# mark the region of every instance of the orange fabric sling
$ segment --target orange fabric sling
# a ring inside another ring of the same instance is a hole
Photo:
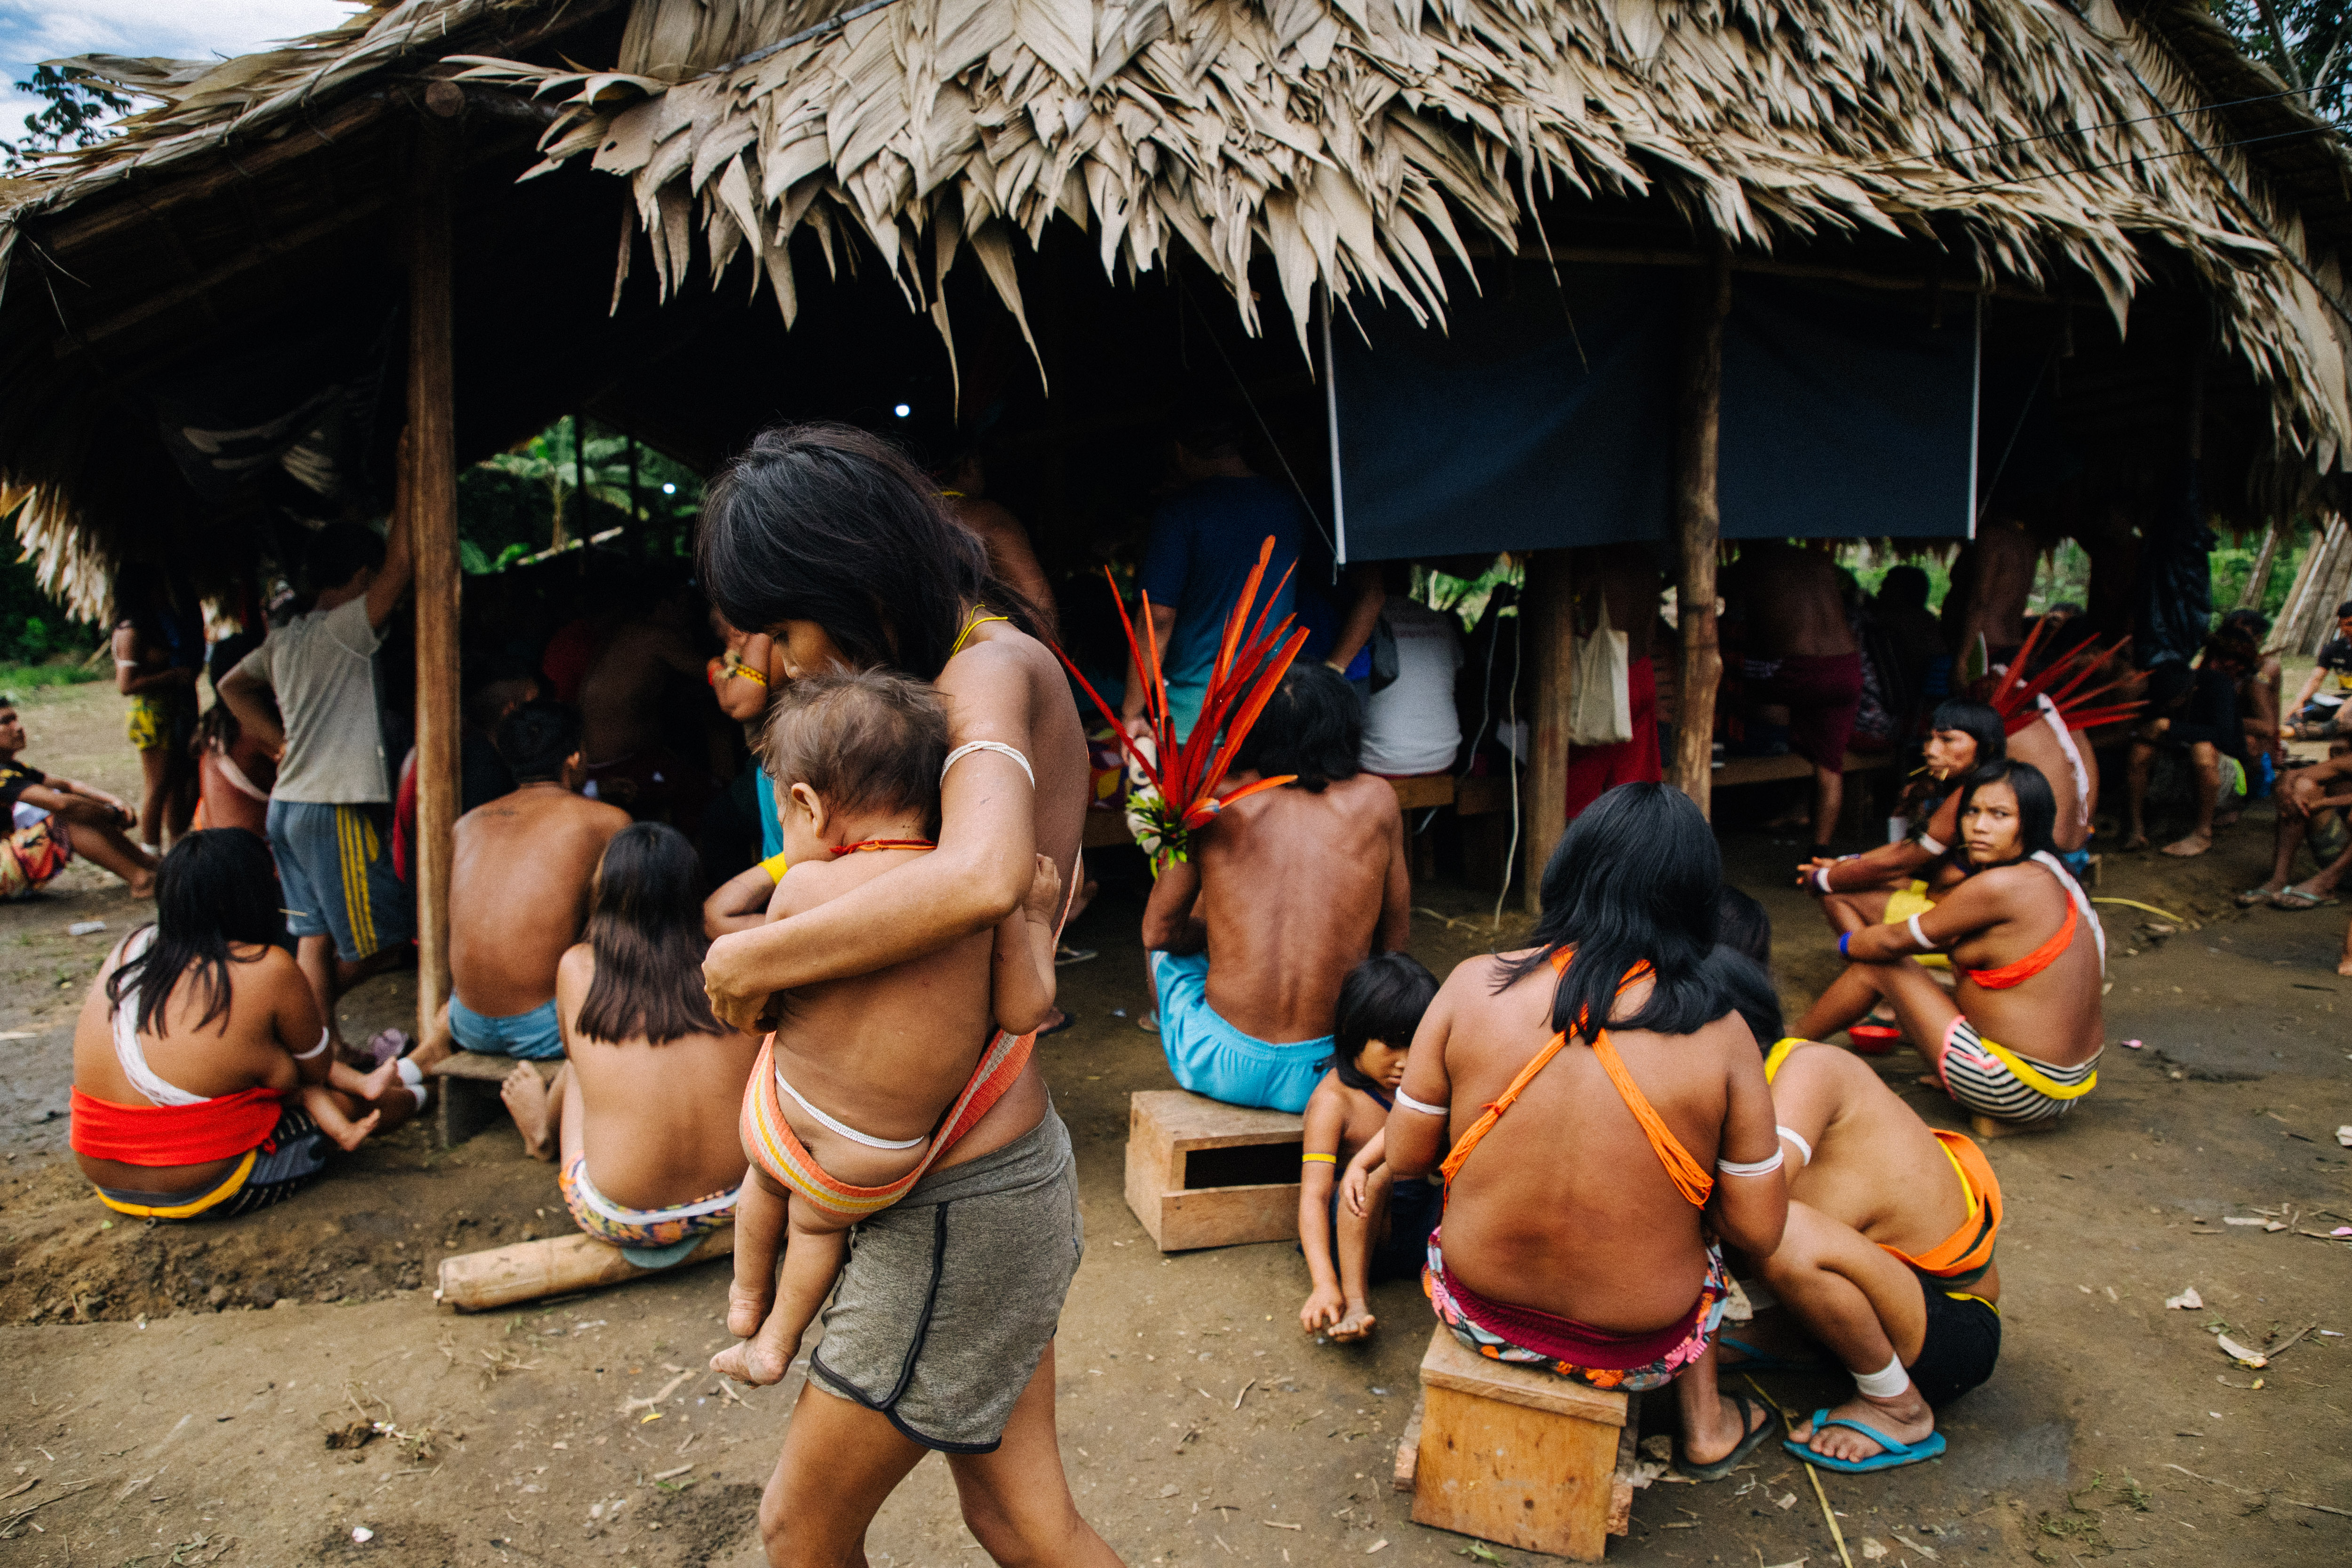
[[[2004,1211],[2000,1185],[1980,1148],[1965,1135],[1939,1129],[1931,1129],[1958,1177],[1968,1204],[1967,1216],[1949,1237],[1916,1257],[1881,1242],[1881,1249],[1922,1273],[1948,1279],[1981,1274],[1991,1263]]]
[[[1979,986],[1991,989],[2012,988],[2045,970],[2070,946],[2079,922],[2077,909],[2070,897],[2062,926],[2053,937],[2025,957],[2011,963],[1987,970],[1969,970],[1964,973]]]
[[[1646,1099],[1619,1057],[1604,1026],[1594,1033],[1590,1045],[1681,1195],[1694,1206],[1703,1208],[1712,1194],[1715,1177],[1689,1155]],[[1451,1183],[1463,1162],[1529,1083],[1570,1041],[1567,1031],[1559,1031],[1546,1044],[1464,1134],[1440,1167],[1449,1194]],[[1619,984],[1619,996],[1653,973],[1647,961],[1637,963]],[[1557,974],[1564,974],[1573,955],[1571,948],[1556,950],[1549,960]]]
[[[252,1088],[186,1106],[128,1105],[94,1097],[75,1087],[70,1089],[69,1145],[78,1154],[149,1168],[195,1165],[242,1155],[268,1139],[284,1109],[286,1095],[270,1088]]]

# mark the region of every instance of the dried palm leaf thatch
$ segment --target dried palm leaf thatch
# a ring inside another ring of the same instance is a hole
[[[2352,432],[2340,282],[2334,258],[2283,258],[2304,244],[2293,215],[2271,209],[2252,170],[2162,41],[2105,0],[2072,6],[2030,0],[636,0],[614,69],[585,72],[481,58],[465,74],[560,100],[542,169],[581,158],[630,183],[663,293],[685,280],[698,232],[714,277],[742,258],[765,276],[788,322],[797,310],[790,241],[813,228],[830,268],[844,228],[875,247],[911,301],[945,322],[941,283],[968,246],[1015,317],[1024,315],[1012,257],[1058,213],[1094,231],[1109,274],[1150,272],[1181,246],[1224,279],[1247,326],[1259,327],[1244,269],[1259,247],[1270,254],[1303,348],[1313,292],[1398,300],[1419,319],[1443,319],[1448,288],[1440,258],[1465,253],[1455,214],[1515,249],[1540,197],[1664,194],[1694,221],[1739,247],[1866,228],[1964,249],[1977,276],[2042,284],[2068,268],[2092,278],[2122,323],[2151,241],[2186,255],[2220,300],[2222,331],[2269,393],[2281,453],[2327,472]]]

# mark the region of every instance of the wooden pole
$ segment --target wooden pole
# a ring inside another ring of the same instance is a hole
[[[1728,252],[1719,247],[1689,284],[1678,389],[1675,463],[1675,525],[1678,559],[1679,712],[1670,780],[1697,804],[1704,815],[1710,807],[1713,721],[1721,666],[1716,612],[1719,515],[1717,488],[1724,327],[1731,298]]]
[[[415,565],[416,670],[416,840],[415,847],[420,1038],[430,1032],[448,993],[448,904],[453,831],[460,802],[459,662],[459,573],[453,407],[453,261],[450,174],[455,165],[454,131],[427,121],[417,134],[411,195],[408,371],[408,522]]]
[[[2278,549],[2288,524],[2284,518],[2273,518],[2265,531],[2262,545],[2239,599],[2237,608],[2259,608],[2273,567]]]
[[[1570,694],[1573,674],[1574,631],[1570,551],[1551,550],[1534,552],[1528,559],[1518,613],[1528,618],[1521,629],[1533,677],[1528,765],[1525,775],[1522,837],[1525,910],[1539,914],[1541,873],[1564,830]]]

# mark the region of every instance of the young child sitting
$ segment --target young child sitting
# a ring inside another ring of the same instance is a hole
[[[1369,1283],[1417,1273],[1440,1211],[1439,1190],[1423,1179],[1396,1183],[1382,1156],[1386,1122],[1414,1034],[1439,985],[1426,967],[1405,953],[1391,952],[1360,962],[1344,978],[1337,1000],[1333,1064],[1312,1093],[1306,1109],[1299,1222],[1301,1242],[1313,1287],[1299,1314],[1303,1329],[1344,1342],[1367,1339],[1377,1326],[1367,1299]]]
[[[728,1328],[744,1340],[712,1358],[713,1370],[758,1385],[781,1379],[846,1256],[849,1226],[899,1200],[1006,1089],[1026,1060],[1027,1037],[1051,1015],[1055,994],[1053,957],[1061,880],[1051,860],[1040,855],[1024,906],[996,927],[893,967],[779,995],[776,1027],[753,1070],[740,1122],[751,1168],[740,1203]],[[898,675],[871,671],[794,680],[774,698],[763,752],[774,782],[788,863],[768,916],[780,920],[835,899],[935,847],[942,775],[969,747],[950,754],[945,709],[930,687]],[[781,1279],[775,1267],[778,1242],[785,1242]]]

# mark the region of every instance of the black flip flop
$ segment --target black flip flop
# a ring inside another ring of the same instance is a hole
[[[1779,1415],[1743,1392],[1726,1389],[1720,1392],[1738,1406],[1744,1426],[1754,1411],[1762,1410],[1767,1418],[1760,1426],[1746,1430],[1741,1441],[1722,1459],[1705,1465],[1695,1465],[1678,1456],[1674,1466],[1676,1474],[1695,1481],[1710,1482],[1726,1479],[1748,1456],[1772,1436],[1779,1424]]]

